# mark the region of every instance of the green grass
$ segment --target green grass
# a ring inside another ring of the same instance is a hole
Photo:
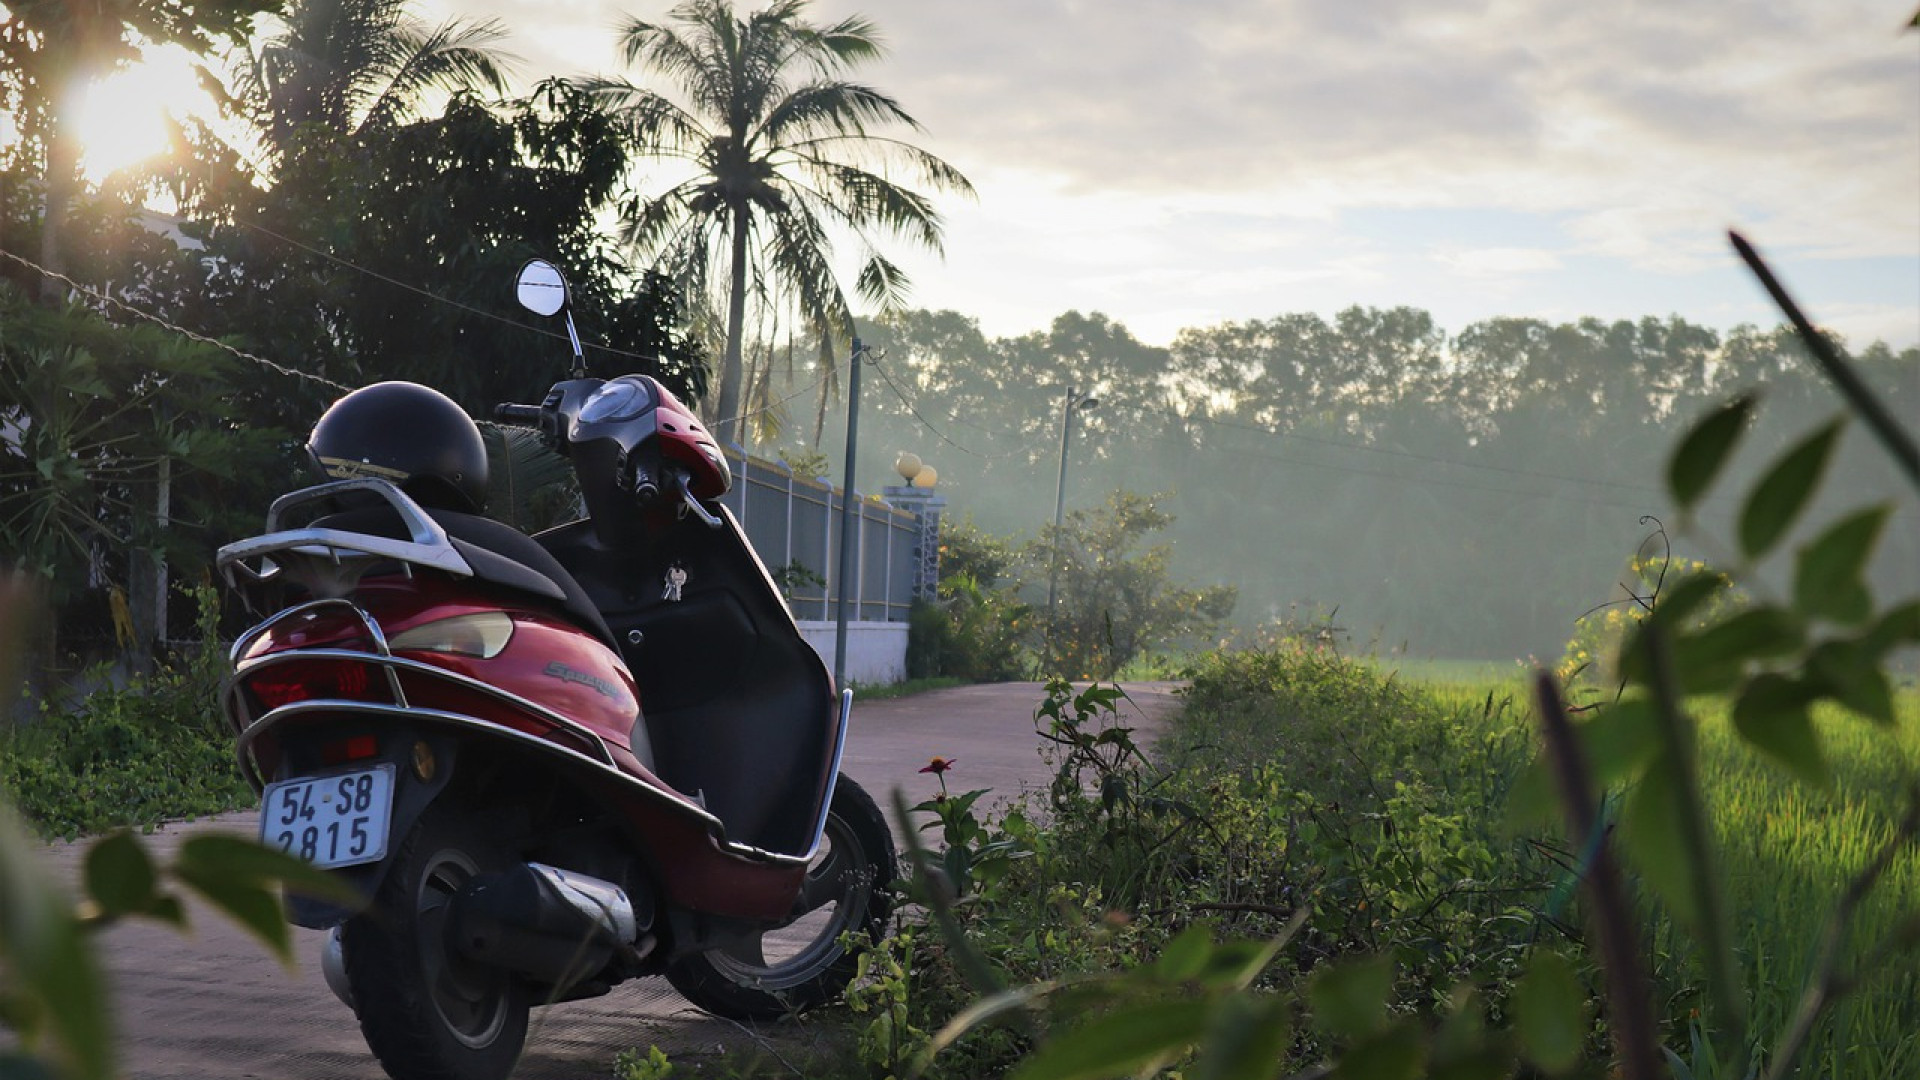
[[[899,683],[889,684],[871,684],[854,682],[851,686],[856,702],[907,697],[931,691],[968,685],[968,680],[949,676],[910,679]]]
[[[1920,691],[1906,685],[1896,695],[1898,724],[1888,731],[1833,709],[1817,717],[1835,783],[1825,792],[1801,784],[1743,742],[1732,728],[1724,701],[1702,700],[1691,705],[1702,732],[1700,763],[1704,801],[1714,828],[1736,951],[1745,971],[1752,1032],[1767,1047],[1790,1025],[1818,943],[1846,885],[1890,836],[1903,806],[1903,790],[1920,758]],[[1920,976],[1911,960],[1857,991],[1835,1008],[1809,1046],[1799,1076],[1813,1078],[1920,1076]],[[1909,845],[1858,910],[1847,941],[1848,970],[1882,956],[1885,944],[1920,914],[1920,855]],[[1520,699],[1526,690],[1522,678],[1454,678],[1442,664],[1408,680],[1436,701],[1467,709],[1491,695]],[[1662,917],[1648,927],[1648,949],[1681,979],[1694,979],[1694,958],[1684,938]]]

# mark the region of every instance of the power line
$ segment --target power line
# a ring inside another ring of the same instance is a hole
[[[564,334],[510,318],[445,297],[423,288],[380,273],[328,252],[311,246],[256,223],[235,218],[233,223],[258,232],[347,269],[469,314],[571,344],[572,339]],[[658,362],[658,355],[635,352],[585,341],[584,348],[623,358]]]
[[[1259,425],[1238,422],[1203,415],[1185,416],[1173,413],[1181,419],[1218,426],[1237,428],[1277,437],[1294,439],[1326,445],[1418,460],[1563,482],[1585,484],[1658,494],[1660,489],[1650,485],[1550,473],[1488,463],[1474,462],[1340,440],[1288,431],[1275,430]]]
[[[281,374],[307,380],[344,393],[352,389],[330,379],[287,367],[169,322],[162,318],[125,302],[105,292],[83,284],[0,247],[0,256],[66,285],[71,289],[92,297],[135,317],[197,342],[217,348],[235,356]]]

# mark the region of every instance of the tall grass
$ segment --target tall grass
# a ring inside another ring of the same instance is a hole
[[[1920,691],[1908,685],[1897,693],[1897,726],[1887,731],[1834,709],[1816,717],[1834,777],[1830,791],[1812,790],[1762,758],[1733,731],[1725,702],[1709,699],[1692,703],[1701,735],[1701,779],[1708,814],[1715,827],[1735,947],[1746,974],[1751,1030],[1764,1048],[1791,1024],[1818,942],[1847,883],[1892,833],[1902,807],[1903,784],[1920,758]],[[1834,1008],[1804,1054],[1800,1077],[1829,1079],[1920,1076],[1920,967],[1910,961],[1861,986]],[[1920,916],[1920,859],[1910,847],[1896,861],[1857,912],[1847,939],[1845,971],[1882,958],[1877,951]],[[1489,698],[1525,700],[1518,678],[1452,678],[1436,667],[1409,679],[1422,694],[1467,716]],[[1657,910],[1646,932],[1652,967],[1681,985],[1681,1005],[1700,976],[1684,936]]]

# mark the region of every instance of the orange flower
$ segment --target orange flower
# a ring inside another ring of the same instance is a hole
[[[919,773],[929,773],[939,776],[950,770],[954,765],[956,760],[940,756],[935,756],[930,761],[928,765],[918,770]]]

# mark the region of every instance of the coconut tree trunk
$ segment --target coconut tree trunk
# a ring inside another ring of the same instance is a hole
[[[740,441],[739,423],[743,376],[743,334],[748,252],[748,207],[742,203],[734,207],[730,241],[731,257],[727,322],[726,352],[723,362],[717,415],[711,424],[722,444]]]

